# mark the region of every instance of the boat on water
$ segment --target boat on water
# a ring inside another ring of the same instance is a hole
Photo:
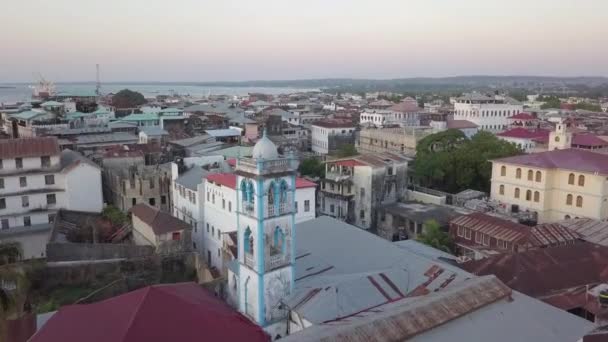
[[[39,75],[39,79],[37,84],[29,86],[32,91],[32,97],[35,99],[46,99],[52,97],[56,95],[56,88],[54,83],[45,79],[42,75]]]

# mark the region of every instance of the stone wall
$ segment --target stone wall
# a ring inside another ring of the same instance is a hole
[[[155,251],[154,246],[139,246],[128,244],[98,244],[76,243],[49,243],[46,247],[46,251],[47,261],[51,262],[58,261],[104,260],[105,259],[126,259],[142,257],[153,255]]]

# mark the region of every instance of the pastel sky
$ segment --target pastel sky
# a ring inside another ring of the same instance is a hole
[[[96,63],[101,64],[103,81],[198,81],[343,77],[364,78],[385,78],[492,74],[503,75],[608,76],[608,0],[213,0],[3,0],[0,9],[0,82],[31,82],[36,71],[55,81],[94,81]]]

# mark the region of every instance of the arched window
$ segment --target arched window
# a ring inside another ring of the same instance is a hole
[[[574,185],[575,177],[576,176],[572,173],[570,173],[568,179],[568,184],[573,185]]]
[[[578,207],[582,207],[583,203],[583,199],[582,196],[577,196],[576,201],[576,206]]]
[[[526,199],[527,201],[531,201],[532,199],[532,192],[531,190],[527,190],[526,193]]]
[[[542,173],[540,171],[536,171],[535,180],[537,182],[541,182],[542,180]]]
[[[528,181],[533,181],[533,177],[534,173],[532,170],[528,170],[527,177]]]
[[[504,185],[500,185],[499,188],[499,193],[500,195],[504,195]]]
[[[514,197],[516,198],[520,198],[520,190],[519,188],[515,188],[514,193]]]
[[[506,176],[506,166],[501,166],[501,176]]]
[[[243,202],[248,200],[247,187],[248,189],[247,182],[243,179],[241,182],[241,194]]]
[[[272,181],[269,186],[267,194],[267,201],[269,206],[274,206],[275,202],[275,191],[276,193],[275,185],[274,181]]]
[[[287,193],[288,189],[287,182],[284,180],[282,180],[280,184],[280,202],[282,203],[286,202],[287,198]]]
[[[244,250],[246,254],[253,254],[254,250],[254,241],[251,230],[248,226],[244,234]]]
[[[521,179],[521,174],[522,172],[520,168],[517,168],[516,171],[516,177],[517,179]]]
[[[573,200],[573,196],[570,194],[568,194],[566,200],[566,205],[572,205]]]
[[[534,194],[534,202],[539,202],[540,200],[540,193],[537,191],[535,191]]]
[[[579,175],[578,180],[578,185],[580,186],[584,186],[585,184],[585,179],[584,175]]]
[[[565,218],[567,220],[571,218],[571,216],[569,215],[565,215],[564,219]]]
[[[249,181],[248,183],[247,192],[248,196],[247,198],[249,202],[253,204],[254,202],[254,186],[252,181]]]
[[[274,231],[273,236],[273,247],[271,250],[272,254],[283,253],[285,252],[285,235],[283,231],[280,227],[277,226]]]

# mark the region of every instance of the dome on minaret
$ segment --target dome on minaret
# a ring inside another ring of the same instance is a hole
[[[275,159],[279,156],[276,145],[268,138],[266,134],[266,130],[264,130],[263,136],[255,145],[253,149],[252,156],[255,159]]]

